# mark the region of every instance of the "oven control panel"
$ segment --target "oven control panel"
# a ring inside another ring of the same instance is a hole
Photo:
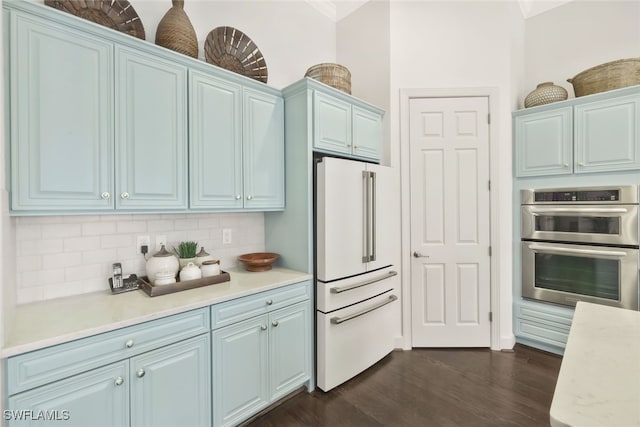
[[[572,202],[595,201],[602,201],[615,202],[620,200],[620,192],[617,188],[610,190],[599,190],[565,191],[536,191],[534,197],[535,202]]]

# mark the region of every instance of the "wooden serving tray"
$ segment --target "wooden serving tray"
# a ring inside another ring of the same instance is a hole
[[[169,294],[177,292],[201,287],[224,282],[230,280],[230,273],[222,271],[221,274],[193,280],[185,281],[182,282],[178,280],[176,283],[167,285],[155,286],[151,284],[146,276],[139,278],[139,288],[141,289],[151,297]]]

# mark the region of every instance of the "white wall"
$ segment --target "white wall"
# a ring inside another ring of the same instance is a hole
[[[280,89],[302,78],[309,67],[321,62],[335,62],[336,27],[334,22],[303,1],[242,0],[236,1],[198,0],[186,0],[184,9],[194,28],[200,44],[201,55],[203,59],[202,47],[209,32],[218,26],[231,26],[243,32],[254,41],[264,56],[268,67],[268,85]],[[171,8],[171,0],[136,0],[131,2],[143,23],[147,40],[154,43],[157,25],[164,15]]]
[[[638,57],[640,53],[640,2],[615,0],[603,1],[576,0],[526,20],[525,29],[526,33],[525,52],[524,84],[518,94],[519,109],[523,107],[524,97],[535,88],[538,83],[551,81],[568,89],[569,96],[573,98],[573,86],[565,80],[587,69],[606,62],[625,58]]]

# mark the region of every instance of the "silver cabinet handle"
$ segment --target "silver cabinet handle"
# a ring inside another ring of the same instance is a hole
[[[389,295],[388,299],[357,312],[343,317],[334,317],[330,319],[331,323],[336,325],[353,319],[368,313],[384,306],[397,300],[399,298],[394,295]]]
[[[124,199],[128,199],[129,197],[129,193],[125,192],[121,193],[121,198]]]
[[[416,258],[429,258],[429,256],[427,255],[423,255],[420,253],[416,251],[413,252],[413,257]]]
[[[261,330],[263,331],[267,330],[267,326],[265,325],[261,325]]]
[[[378,282],[397,275],[398,273],[395,271],[389,271],[385,275],[371,279],[366,281],[360,282],[353,284],[340,287],[335,287],[331,288],[330,293],[340,293],[358,288],[364,286]]]
[[[266,305],[270,305],[269,306],[273,304],[273,301],[270,299],[266,301]]]
[[[115,379],[114,384],[117,386],[121,386],[124,382],[124,381],[123,377],[120,376]]]
[[[110,197],[110,193],[108,192],[102,192],[101,194],[101,198],[104,199],[109,199]]]
[[[276,320],[272,322],[272,326],[275,327],[277,327],[279,324],[280,323]]]
[[[237,200],[239,200],[243,197],[240,195],[236,195],[235,198]]]
[[[146,372],[145,372],[144,368],[140,368],[136,373],[137,377],[141,378],[144,377]]]
[[[248,197],[247,195],[247,200],[252,200],[253,198],[253,196],[249,195]]]
[[[130,348],[133,347],[134,343],[134,341],[130,339],[125,342],[125,346],[126,348]]]

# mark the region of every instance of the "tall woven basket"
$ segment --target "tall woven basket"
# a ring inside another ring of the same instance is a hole
[[[305,76],[319,81],[344,92],[351,94],[351,73],[347,68],[339,64],[331,63],[321,63],[311,67],[306,71]]]
[[[640,84],[640,58],[628,58],[605,63],[586,70],[567,80],[574,88],[575,96],[578,97],[625,87]]]
[[[196,33],[189,19],[184,10],[184,0],[172,0],[172,6],[167,12],[158,24],[155,41],[156,44],[183,54],[196,58],[198,57],[198,45]]]

